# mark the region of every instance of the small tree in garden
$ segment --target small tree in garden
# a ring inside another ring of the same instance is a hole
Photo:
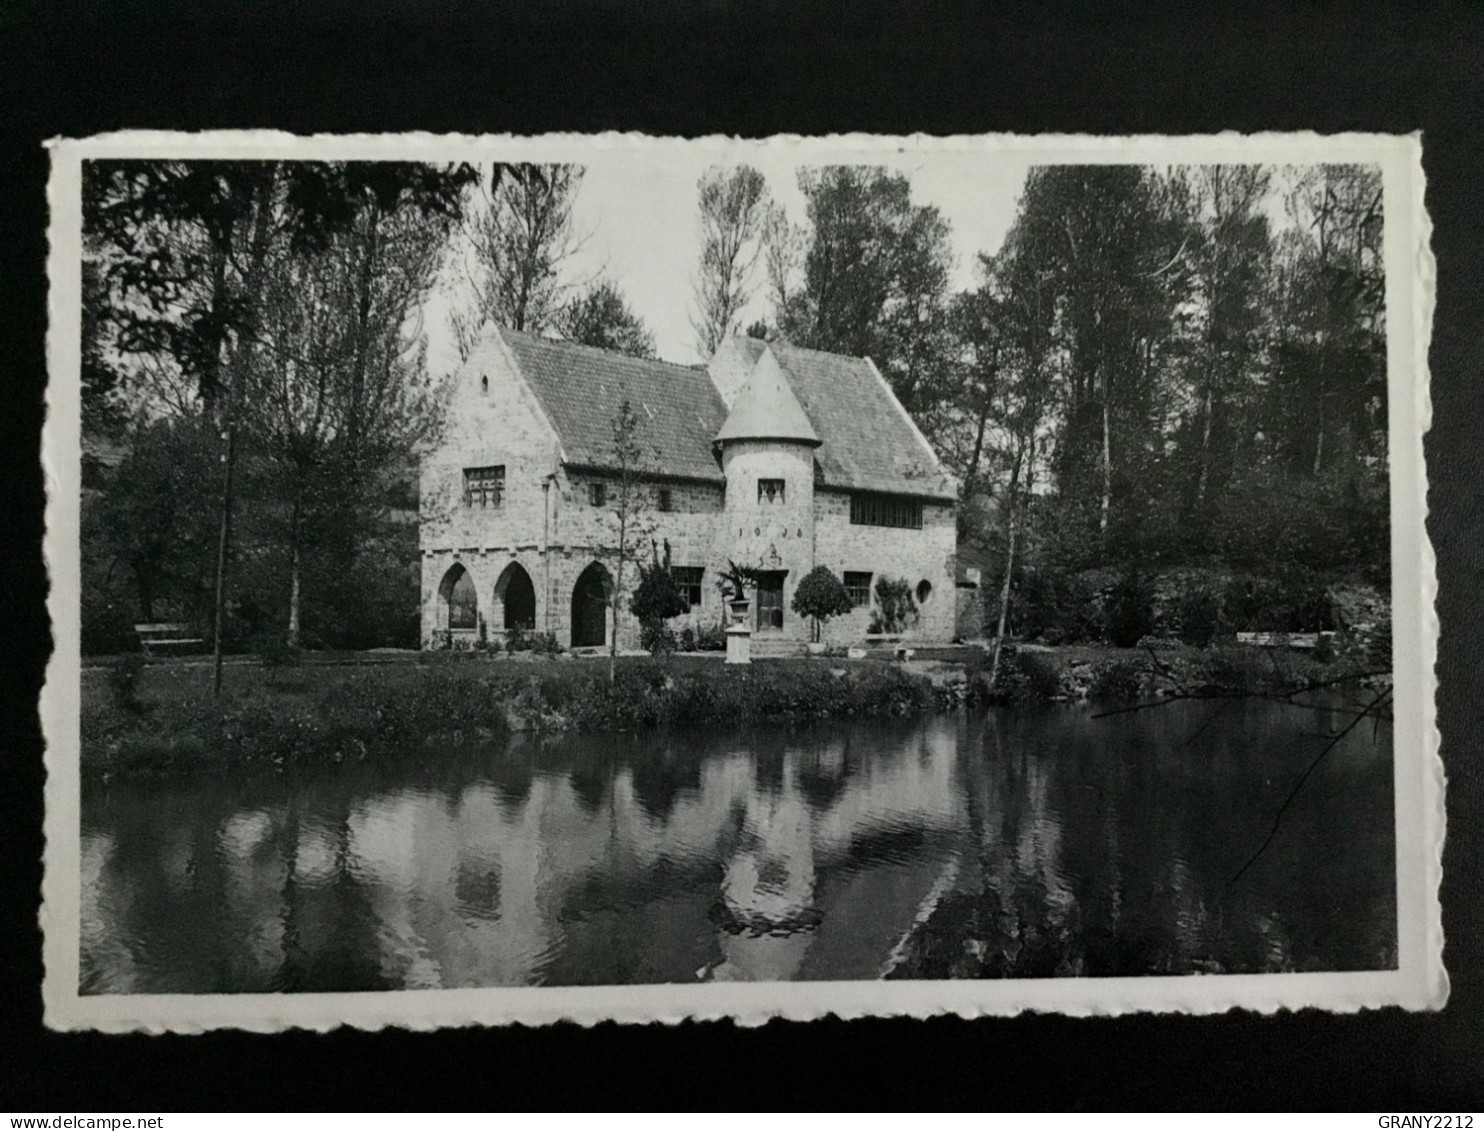
[[[734,561],[729,560],[726,568],[721,571],[717,581],[717,585],[726,601],[732,601],[745,599],[749,591],[755,587],[762,572],[756,567],[738,564]]]
[[[821,624],[834,616],[848,614],[853,606],[842,581],[826,567],[818,565],[800,581],[791,604],[795,614],[811,618],[812,640],[817,643],[820,638]]]
[[[904,579],[883,577],[877,580],[875,587],[877,609],[873,611],[870,632],[894,634],[902,631],[915,622],[918,612],[910,583]]]
[[[639,580],[630,603],[630,610],[639,621],[641,628],[641,644],[651,652],[669,650],[665,645],[673,643],[665,628],[664,621],[689,611],[689,602],[676,584],[671,569],[671,548],[666,539],[662,559],[657,546],[651,542],[652,558],[650,563],[638,565]]]

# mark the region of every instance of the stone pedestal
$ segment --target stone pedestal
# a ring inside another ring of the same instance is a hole
[[[744,623],[736,623],[725,627],[726,643],[726,664],[750,664],[750,643],[752,632],[751,627]]]

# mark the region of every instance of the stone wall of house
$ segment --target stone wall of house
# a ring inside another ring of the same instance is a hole
[[[768,441],[729,441],[723,453],[723,469],[727,477],[725,507],[718,524],[713,556],[719,568],[730,561],[764,570],[784,572],[782,636],[787,639],[805,639],[809,627],[792,611],[792,602],[798,583],[815,565],[813,448],[805,444]],[[782,496],[764,494],[761,481],[782,480]],[[755,599],[752,612],[755,618],[759,607]]]
[[[559,446],[534,397],[517,374],[514,361],[496,332],[487,332],[453,379],[445,441],[423,461],[420,473],[420,547],[422,554],[422,638],[425,646],[446,623],[446,610],[438,599],[440,587],[455,561],[467,568],[476,586],[481,614],[487,613],[498,575],[511,560],[521,561],[532,577],[541,604],[540,573],[533,566],[542,552],[553,488],[549,485],[559,469]],[[504,494],[498,506],[469,506],[464,499],[464,469],[504,466]]]
[[[872,573],[872,603],[826,623],[822,639],[843,644],[861,638],[868,632],[875,603],[874,582],[883,576],[905,579],[917,591],[926,582],[926,600],[919,602],[919,620],[903,634],[911,638],[945,641],[955,638],[957,609],[955,583],[956,523],[952,504],[924,501],[921,530],[851,524],[849,492],[816,491],[816,560],[843,578],[846,571]]]

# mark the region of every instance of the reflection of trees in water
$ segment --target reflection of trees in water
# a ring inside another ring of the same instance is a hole
[[[940,977],[1015,977],[1384,968],[1395,963],[1394,853],[1388,743],[1355,735],[1314,777],[1257,865],[1232,882],[1301,773],[1337,728],[1325,714],[1256,702],[1229,704],[1181,704],[1140,717],[1097,719],[1072,711],[992,713],[963,764],[977,864],[914,939],[913,957],[895,976]],[[1220,728],[1201,726],[1213,708],[1226,716]]]

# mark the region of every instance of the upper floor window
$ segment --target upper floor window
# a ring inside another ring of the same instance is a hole
[[[482,375],[480,381],[480,390],[482,395],[487,395],[489,387],[489,380],[487,375]]]
[[[588,484],[588,497],[590,505],[597,507],[605,506],[607,499],[606,484],[600,481],[595,481]]]
[[[758,479],[758,503],[781,504],[785,501],[785,481],[781,479]]]
[[[669,488],[658,488],[658,507],[659,511],[667,513],[673,511],[673,503],[672,490]]]
[[[686,598],[691,608],[698,608],[702,603],[702,591],[704,567],[672,567],[671,574],[680,591]]]
[[[884,495],[851,495],[850,520],[852,524],[920,529],[922,525],[922,504],[920,500]]]
[[[491,508],[501,506],[503,499],[505,480],[505,465],[464,469],[464,505],[472,507]]]
[[[853,607],[864,607],[869,606],[871,585],[873,575],[869,572],[863,572],[845,571],[843,577],[844,586]]]

